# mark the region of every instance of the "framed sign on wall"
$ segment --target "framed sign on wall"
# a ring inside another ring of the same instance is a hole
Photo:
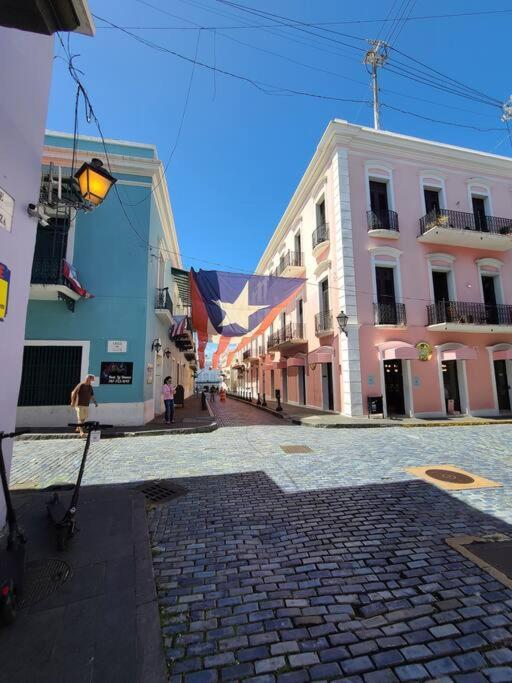
[[[115,361],[101,362],[100,380],[100,384],[132,384],[133,376],[133,362],[121,362]]]

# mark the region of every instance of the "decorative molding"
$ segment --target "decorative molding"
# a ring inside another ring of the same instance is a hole
[[[504,265],[502,261],[498,259],[487,257],[489,258],[479,258],[475,260],[475,264],[477,264],[480,268],[484,268],[488,266],[499,269]]]
[[[375,258],[379,256],[389,256],[396,259],[399,259],[403,252],[396,248],[390,246],[380,245],[368,247],[368,250],[372,255]]]
[[[450,264],[455,262],[456,258],[455,256],[450,254],[438,252],[430,253],[426,254],[428,262],[432,262],[434,260],[441,260],[449,262]]]

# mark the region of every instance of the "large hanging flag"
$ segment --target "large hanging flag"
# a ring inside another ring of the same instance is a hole
[[[239,339],[254,333],[259,333],[268,327],[278,314],[295,295],[305,282],[303,278],[287,278],[272,276],[254,275],[202,270],[196,271],[192,269],[190,273],[190,284],[193,324],[198,333],[201,353],[209,337],[218,335],[222,338]],[[222,351],[226,348],[224,341],[221,346]]]

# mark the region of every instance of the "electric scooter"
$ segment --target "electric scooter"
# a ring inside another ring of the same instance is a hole
[[[22,595],[25,566],[25,549],[26,539],[18,524],[9,489],[2,447],[3,440],[13,438],[26,432],[22,431],[7,433],[0,431],[0,474],[7,512],[8,534],[6,548],[0,552],[0,624],[9,625],[15,620],[18,603]]]
[[[78,529],[76,521],[76,516],[81,484],[84,472],[92,434],[102,429],[112,428],[114,425],[102,425],[96,421],[87,421],[83,423],[69,423],[68,426],[73,427],[80,427],[85,429],[87,433],[86,441],[77,480],[68,506],[60,498],[58,493],[54,492],[52,499],[47,504],[47,511],[50,519],[54,525],[56,530],[57,549],[61,551],[65,550],[68,542],[75,534]]]

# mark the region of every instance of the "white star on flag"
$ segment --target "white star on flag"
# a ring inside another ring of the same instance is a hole
[[[234,302],[225,302],[218,300],[214,302],[223,312],[223,317],[220,323],[220,326],[234,325],[235,324],[246,330],[249,328],[249,317],[254,313],[268,307],[264,305],[253,305],[249,304],[249,282],[247,282],[237,298]]]

